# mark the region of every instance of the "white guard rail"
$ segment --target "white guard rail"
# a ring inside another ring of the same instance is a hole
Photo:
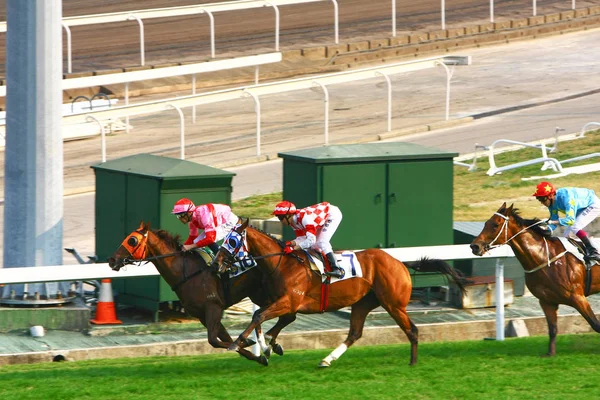
[[[85,264],[53,266],[0,268],[0,285],[64,281],[82,281],[109,278],[113,279],[148,276],[158,276],[159,274],[153,264],[147,263],[140,265],[130,265],[117,272],[110,269],[107,263],[101,264]],[[405,262],[417,261],[422,257],[436,258],[446,260],[473,259],[483,258],[472,254],[469,245],[444,245],[442,246],[430,246],[382,249],[395,258]],[[503,264],[500,259],[515,256],[509,246],[504,246],[494,249],[482,257],[487,258],[497,258],[496,268],[496,340],[504,340],[504,281]]]
[[[469,65],[471,61],[471,56],[457,56],[449,57],[440,56],[361,69],[316,76],[312,76],[289,80],[216,91],[193,95],[123,106],[114,108],[109,111],[101,111],[69,116],[62,119],[63,128],[75,125],[84,124],[90,121],[89,116],[93,116],[98,121],[114,120],[165,111],[168,107],[181,109],[200,105],[232,100],[250,96],[253,98],[255,104],[256,120],[256,155],[261,156],[260,138],[261,132],[261,119],[260,96],[312,88],[316,86],[320,87],[324,95],[324,142],[328,145],[328,97],[327,86],[367,79],[376,79],[384,76],[421,70],[447,64],[452,66],[459,65]],[[391,129],[391,81],[386,77],[388,89],[387,101],[388,105],[388,129]],[[183,160],[184,149],[183,133],[181,136],[182,158]],[[102,153],[105,154],[105,146],[102,142]],[[181,124],[180,131],[185,130]]]

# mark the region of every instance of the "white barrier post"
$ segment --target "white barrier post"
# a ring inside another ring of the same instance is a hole
[[[496,299],[496,341],[503,341],[505,337],[504,334],[504,269],[504,265],[502,260],[498,259],[496,261],[496,291],[495,295]]]

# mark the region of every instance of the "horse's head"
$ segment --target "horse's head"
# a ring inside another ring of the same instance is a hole
[[[535,241],[552,236],[552,233],[545,222],[536,218],[532,219],[525,219],[521,217],[517,209],[512,206],[507,207],[505,202],[496,213],[486,222],[482,231],[477,238],[474,239],[470,246],[473,254],[481,256],[490,249],[510,242],[514,239],[518,241],[522,240]]]
[[[483,230],[472,242],[470,246],[474,255],[482,256],[486,252],[494,245],[500,245],[505,243],[508,238],[508,223],[511,217],[513,209],[513,204],[508,208],[505,202],[492,217],[485,222]]]
[[[116,251],[108,260],[108,264],[113,270],[118,271],[124,266],[131,263],[135,260],[140,260],[145,259],[147,252],[148,233],[151,225],[148,223],[141,222],[139,228],[128,235],[123,241]]]
[[[235,226],[227,235],[224,239],[223,243],[215,256],[211,265],[211,269],[216,270],[220,273],[223,273],[231,268],[236,256],[244,244],[244,234],[250,219],[246,219],[243,223]]]

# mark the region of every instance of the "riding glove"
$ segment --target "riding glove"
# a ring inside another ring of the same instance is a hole
[[[283,250],[286,255],[287,255],[293,252],[294,250],[294,248],[292,246],[286,245]]]

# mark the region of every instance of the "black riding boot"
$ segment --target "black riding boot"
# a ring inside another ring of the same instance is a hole
[[[344,270],[338,266],[333,252],[326,253],[326,257],[330,264],[332,270],[330,272],[326,272],[325,275],[332,277],[334,277],[340,279],[344,277]]]
[[[585,237],[580,238],[586,249],[587,257],[592,260],[599,261],[600,261],[600,254],[599,254],[597,249],[593,246],[589,238],[590,237],[585,236]]]

